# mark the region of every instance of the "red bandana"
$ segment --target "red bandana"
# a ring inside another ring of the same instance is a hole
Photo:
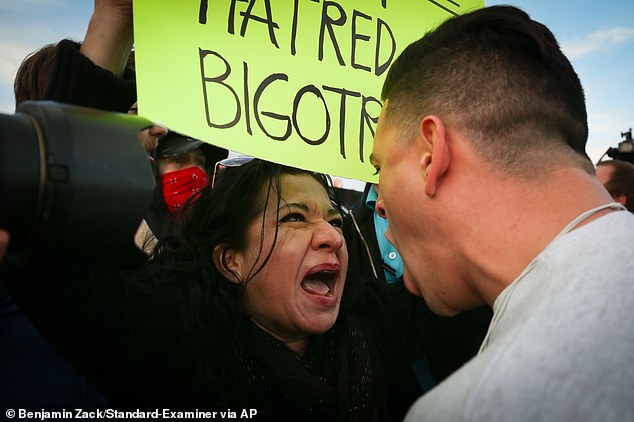
[[[194,166],[167,173],[161,176],[162,182],[163,197],[168,209],[172,214],[176,213],[189,197],[205,187],[208,183],[208,178],[206,173],[197,166]]]

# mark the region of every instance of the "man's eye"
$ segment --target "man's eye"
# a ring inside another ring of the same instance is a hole
[[[379,175],[380,171],[380,168],[379,167],[375,167],[375,173],[374,171],[373,176]]]

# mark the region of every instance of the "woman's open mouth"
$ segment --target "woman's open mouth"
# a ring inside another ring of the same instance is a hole
[[[327,265],[322,265],[315,267],[308,272],[301,282],[301,286],[307,293],[323,296],[330,296],[334,294],[334,288],[337,282],[340,271],[339,265],[333,265],[329,264]]]

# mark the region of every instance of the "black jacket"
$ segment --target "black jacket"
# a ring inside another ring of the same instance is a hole
[[[294,415],[297,420],[400,420],[415,398],[400,376],[402,369],[422,355],[441,355],[445,366],[455,370],[474,353],[484,333],[478,320],[471,318],[443,318],[433,315],[421,301],[408,293],[401,282],[389,284],[377,281],[359,282],[349,281],[342,302],[340,315],[333,329],[312,339],[307,356],[302,358],[246,320],[236,326],[221,305],[206,307],[202,326],[197,326],[185,310],[188,296],[195,292],[196,281],[179,277],[179,283],[163,285],[155,280],[135,278],[134,272],[100,271],[75,271],[63,265],[37,264],[18,268],[3,267],[0,276],[20,307],[44,336],[111,399],[113,407],[144,408],[165,407],[189,409],[239,407],[256,408],[263,419],[279,420],[282,415]],[[448,347],[456,350],[445,356]]]
[[[374,211],[367,207],[366,202],[367,195],[372,185],[367,183],[361,198],[355,206],[349,211],[344,220],[344,235],[348,249],[349,259],[349,272],[354,274],[355,277],[362,279],[368,279],[375,278],[386,282],[385,276],[382,267],[382,259],[375,231],[374,222]]]

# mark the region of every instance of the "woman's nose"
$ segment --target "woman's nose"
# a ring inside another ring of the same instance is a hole
[[[341,230],[336,228],[330,223],[322,219],[316,226],[313,238],[313,245],[317,248],[328,248],[337,251],[343,246],[343,235]]]

